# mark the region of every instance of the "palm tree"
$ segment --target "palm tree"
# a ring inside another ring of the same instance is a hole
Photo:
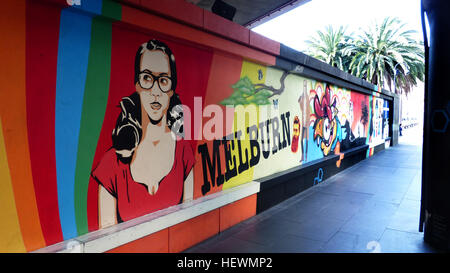
[[[417,79],[423,81],[424,77],[424,61],[423,42],[417,42],[414,38],[415,30],[404,30],[406,24],[401,24],[400,19],[387,17],[381,24],[376,23],[367,30],[362,30],[356,39],[349,40],[347,45],[342,49],[342,55],[352,57],[349,67],[351,74],[364,79],[382,87],[386,84],[391,91],[393,84],[395,92],[407,94],[417,83]]]
[[[348,66],[351,60],[351,58],[344,56],[342,50],[346,45],[349,38],[346,34],[346,29],[342,25],[336,30],[335,31],[331,25],[325,27],[325,32],[317,31],[316,37],[310,37],[310,40],[305,41],[309,46],[307,54],[315,58],[323,61],[344,71],[348,71]]]

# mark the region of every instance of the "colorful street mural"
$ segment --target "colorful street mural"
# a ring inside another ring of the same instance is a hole
[[[0,201],[2,205],[0,229],[0,252],[27,252],[43,247],[229,188],[331,155],[343,155],[346,150],[365,144],[373,145],[384,140],[389,134],[389,102],[380,97],[367,95],[293,74],[234,55],[156,32],[138,31],[120,23],[122,15],[121,5],[107,1],[91,1],[82,8],[90,12],[41,4],[34,1],[17,1],[14,8],[19,11],[15,18],[22,24],[18,31],[10,31],[11,43],[3,45],[0,51],[13,53],[3,60],[13,68],[3,71],[0,113]],[[322,181],[323,171],[317,175],[317,184]],[[117,20],[104,20],[102,13]],[[13,51],[6,46],[21,45]]]

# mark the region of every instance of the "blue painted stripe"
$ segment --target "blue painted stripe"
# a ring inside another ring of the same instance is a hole
[[[55,145],[57,180],[59,209],[61,224],[64,240],[78,236],[77,231],[75,213],[74,192],[75,182],[75,174],[81,117],[88,62],[91,35],[92,17],[87,14],[71,9],[64,9],[61,13],[58,55],[56,87],[55,126]]]
[[[72,6],[69,8],[76,9],[77,9],[92,13],[96,15],[101,15],[102,13],[103,0],[72,0]]]
[[[103,0],[87,0],[89,1],[83,0],[85,1],[81,1],[81,7],[82,9],[87,11],[92,12],[98,15],[101,15],[102,13]]]

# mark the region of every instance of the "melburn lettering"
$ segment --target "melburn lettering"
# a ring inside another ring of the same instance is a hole
[[[201,188],[203,196],[210,191],[212,187],[219,186],[241,173],[258,164],[260,160],[260,154],[265,159],[269,158],[270,154],[274,154],[283,149],[291,145],[290,130],[289,122],[290,113],[286,112],[279,117],[277,116],[259,123],[259,130],[255,124],[246,128],[246,132],[250,140],[241,139],[244,132],[240,130],[219,140],[216,139],[211,142],[207,142],[199,145],[197,150],[202,159],[203,177],[203,184]],[[225,174],[222,173],[222,161],[225,165]],[[250,145],[243,145],[243,141],[248,141]],[[212,154],[208,151],[212,145]],[[272,137],[273,146],[270,145]],[[280,126],[280,118],[281,120],[281,129]]]

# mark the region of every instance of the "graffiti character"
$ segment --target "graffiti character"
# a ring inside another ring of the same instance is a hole
[[[296,116],[294,117],[293,126],[293,134],[291,147],[291,151],[295,154],[298,150],[298,146],[300,131],[300,124],[298,116]]]
[[[314,99],[314,110],[317,118],[314,124],[314,139],[318,144],[323,152],[324,156],[326,156],[332,152],[336,154],[340,154],[340,143],[342,139],[341,125],[337,116],[336,99],[331,102],[330,95],[330,89],[327,85],[325,93],[321,99],[316,95]]]
[[[136,91],[129,96],[122,99],[120,103],[121,112],[112,133],[112,148],[106,152],[99,163],[92,172],[92,176],[99,184],[99,223],[101,227],[124,221],[180,203],[193,197],[193,177],[192,170],[195,160],[190,144],[182,138],[183,127],[180,123],[181,109],[181,102],[176,91],[177,79],[175,59],[169,47],[165,44],[157,40],[150,40],[138,49],[135,59],[135,70],[134,83]]]
[[[299,105],[302,119],[301,123],[302,125],[302,132],[301,143],[302,153],[300,162],[306,162],[307,160],[308,142],[309,137],[310,115],[311,115],[310,110],[310,104],[309,95],[307,91],[307,82],[305,79],[303,82],[303,91],[302,91],[298,100]]]
[[[351,128],[351,124],[353,124],[354,120],[354,116],[353,112],[354,110],[352,101],[349,101],[348,104],[349,111],[348,112],[348,117],[349,118],[345,119],[344,125],[340,128],[342,128],[342,134],[341,149],[344,150],[350,149],[352,147],[356,146],[358,143],[358,137],[360,136],[355,136]],[[359,129],[358,125],[357,123],[356,127],[357,131]]]

